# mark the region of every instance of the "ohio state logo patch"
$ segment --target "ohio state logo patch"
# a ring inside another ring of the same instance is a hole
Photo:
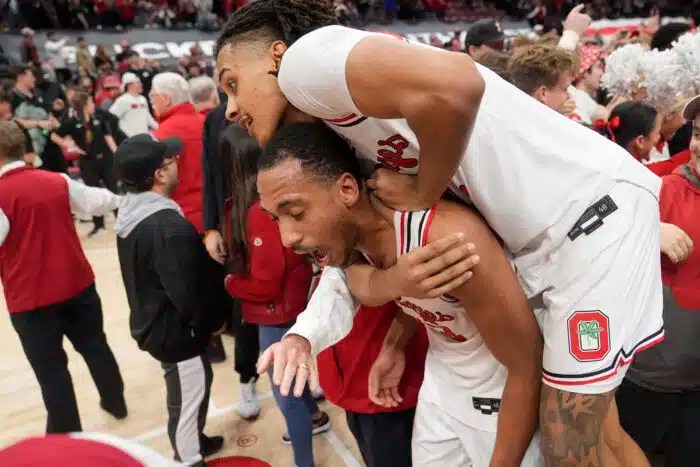
[[[579,361],[583,362],[598,361],[606,357],[610,349],[609,324],[609,319],[605,314],[598,310],[590,311],[575,311],[568,319],[568,328],[569,348],[570,354]]]

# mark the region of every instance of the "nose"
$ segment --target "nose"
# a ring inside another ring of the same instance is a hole
[[[289,227],[289,223],[284,222],[280,222],[279,225],[280,232],[283,245],[288,248],[295,248],[300,244],[303,237],[300,233]]]
[[[234,97],[229,97],[227,102],[226,115],[226,119],[232,122],[237,124],[240,119],[240,114],[239,109]]]

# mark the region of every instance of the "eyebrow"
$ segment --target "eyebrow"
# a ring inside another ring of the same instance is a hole
[[[220,85],[221,81],[224,72],[226,71],[230,71],[229,68],[224,67],[224,68],[221,69],[218,74],[218,79]]]
[[[302,200],[298,198],[294,198],[294,199],[285,200],[281,202],[277,205],[277,209],[278,211],[290,206],[290,205],[297,204],[301,203]],[[265,212],[271,215],[271,216],[275,216],[275,214],[268,210],[260,204],[260,209]]]

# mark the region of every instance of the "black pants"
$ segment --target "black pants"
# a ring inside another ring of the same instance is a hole
[[[106,154],[99,157],[95,156],[85,157],[82,158],[80,164],[81,175],[86,185],[94,187],[99,187],[101,183],[112,192],[117,193],[117,179],[114,164],[114,157],[110,154]],[[96,228],[104,228],[104,216],[94,216],[93,221]]]
[[[168,433],[172,447],[175,453],[175,459],[189,465],[201,463],[201,458],[203,431],[206,420],[213,376],[210,362],[205,355],[200,355],[178,363],[162,363],[165,374],[166,391],[168,414]]]
[[[257,371],[256,364],[260,353],[258,330],[257,325],[244,322],[242,318],[241,304],[240,300],[232,298],[228,294],[223,286],[226,273],[223,266],[211,259],[210,269],[212,270],[212,280],[222,286],[215,291],[218,295],[215,301],[225,308],[225,313],[231,329],[235,337],[234,347],[235,357],[235,370],[239,375],[241,383],[247,383],[252,379],[257,377]]]
[[[107,405],[116,405],[123,401],[123,383],[118,366],[103,331],[103,319],[100,299],[93,284],[75,297],[66,301],[30,311],[11,314],[11,321],[19,337],[28,360],[38,380],[48,415],[46,429],[47,433],[62,433],[82,430],[76,399],[68,366],[67,356],[62,347],[63,336],[67,337],[77,352],[81,354],[87,365],[103,402]]]
[[[347,423],[357,442],[365,464],[369,467],[411,467],[411,443],[415,409],[411,409],[406,411],[371,414],[364,414],[346,411]]]
[[[666,467],[695,467],[700,465],[700,392],[670,393],[663,393],[651,391],[625,380],[618,390],[616,395],[621,425],[649,457],[659,454],[664,454]]]

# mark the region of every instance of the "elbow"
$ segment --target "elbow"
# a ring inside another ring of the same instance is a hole
[[[454,74],[454,78],[450,80],[446,80],[449,84],[449,104],[457,110],[471,115],[476,113],[485,92],[485,81],[481,74],[477,69],[474,62],[468,56],[464,56],[459,64],[458,69]]]

